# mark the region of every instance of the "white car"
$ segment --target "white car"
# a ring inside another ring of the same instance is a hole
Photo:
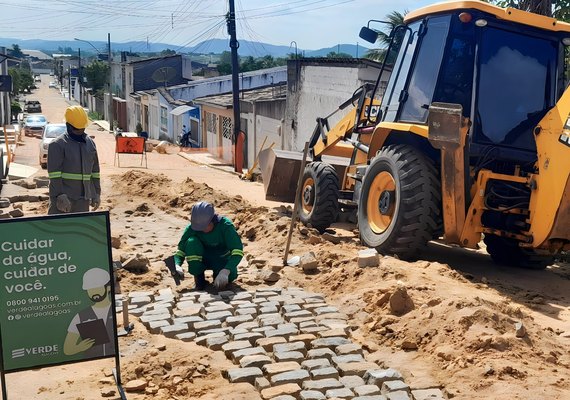
[[[56,88],[57,86],[55,82],[53,81],[52,80],[49,84],[49,88]]]
[[[42,139],[40,143],[39,160],[40,167],[47,170],[48,147],[50,143],[58,137],[66,132],[66,124],[47,124]]]

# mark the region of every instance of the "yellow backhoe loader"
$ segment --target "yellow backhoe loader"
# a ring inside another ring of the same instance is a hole
[[[570,24],[511,8],[501,8],[479,1],[452,1],[426,7],[405,15],[405,24],[394,28],[377,84],[362,86],[349,101],[354,106],[337,125],[329,129],[327,118],[320,118],[310,141],[311,162],[305,167],[300,200],[300,219],[322,231],[336,221],[340,208],[357,207],[358,226],[362,243],[384,254],[395,254],[404,259],[417,258],[429,240],[441,237],[447,243],[475,249],[483,236],[489,253],[495,262],[529,268],[545,268],[557,253],[570,249],[570,134],[565,128],[570,110],[570,90],[566,90],[567,55],[570,44]],[[349,158],[349,165],[341,177],[331,165],[321,161],[325,154]],[[389,63],[392,71],[385,93],[380,93],[380,76]],[[279,170],[266,163],[261,170],[270,170],[278,182],[295,169]],[[376,42],[377,32],[365,26],[361,31],[361,38]],[[276,157],[264,157],[272,163]]]

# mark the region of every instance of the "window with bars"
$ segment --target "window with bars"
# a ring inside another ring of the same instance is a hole
[[[222,117],[222,136],[227,139],[231,140],[233,136],[233,126],[231,118],[227,117]]]
[[[160,130],[163,132],[167,132],[168,128],[168,115],[167,108],[161,106],[160,111]]]
[[[216,131],[216,115],[212,113],[206,112],[206,116],[205,114],[206,120],[206,129],[208,132],[215,133]]]

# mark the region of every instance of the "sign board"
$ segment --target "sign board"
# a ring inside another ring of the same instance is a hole
[[[9,75],[0,75],[0,92],[11,92],[13,88],[12,85],[12,77]]]
[[[108,212],[72,214],[0,220],[0,322],[2,374],[22,370],[109,357],[115,357],[118,365],[118,349],[110,237],[109,216]]]
[[[119,160],[118,165],[120,168],[120,163],[119,154],[141,154],[141,167],[143,159],[144,159],[146,163],[146,151],[145,147],[146,143],[146,138],[141,137],[116,136],[116,145],[115,150],[116,156],[115,161]]]

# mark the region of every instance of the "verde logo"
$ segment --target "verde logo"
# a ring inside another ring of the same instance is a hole
[[[41,355],[39,356],[51,355],[59,353],[59,347],[56,343],[56,345],[38,346],[39,347],[26,348],[12,349],[12,359],[14,359],[32,355]]]

